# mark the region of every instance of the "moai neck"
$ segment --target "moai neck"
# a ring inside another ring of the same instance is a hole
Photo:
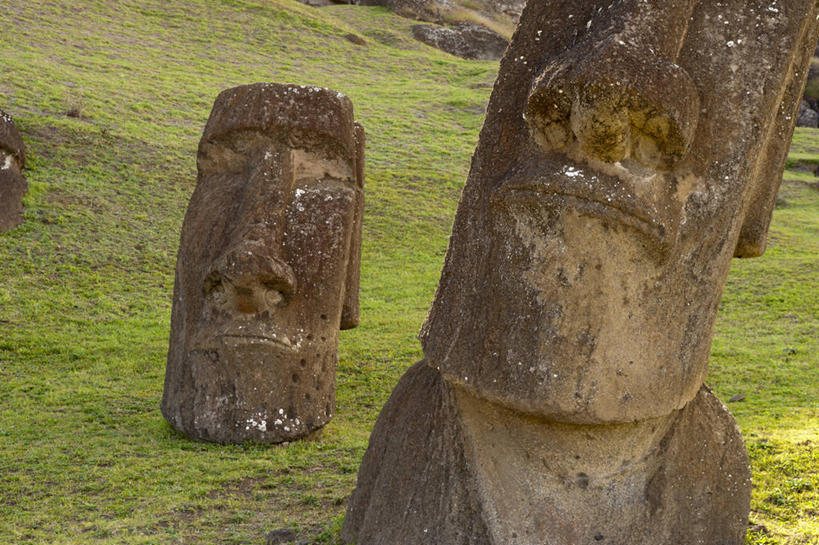
[[[646,504],[646,491],[651,489],[651,482],[663,463],[662,442],[675,422],[674,415],[627,424],[586,426],[554,423],[545,419],[522,414],[477,398],[463,388],[455,388],[455,397],[465,438],[467,455],[479,481],[483,508],[494,543],[532,545],[543,543],[544,529],[548,529],[553,543],[587,543],[586,538],[602,535],[611,539],[622,530],[611,526],[591,531],[589,521],[621,519],[637,527],[648,524],[653,514]]]

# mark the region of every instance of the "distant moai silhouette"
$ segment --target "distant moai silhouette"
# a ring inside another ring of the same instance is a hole
[[[25,148],[23,140],[10,115],[0,109],[0,232],[7,231],[19,225],[23,220],[23,210],[22,199],[27,190],[27,183],[22,174],[22,170],[25,164]]]
[[[813,0],[606,1],[571,2],[529,1],[503,61],[457,213],[437,294],[420,335],[425,358],[403,376],[375,425],[343,526],[342,539],[361,545],[564,545],[610,543],[639,545],[738,545],[744,542],[750,503],[750,470],[744,444],[729,412],[704,384],[715,318],[732,257],[761,255],[811,55],[817,39],[817,6]]]
[[[197,157],[198,181],[184,220],[176,271],[170,342],[162,406],[163,415],[177,429],[192,438],[223,443],[289,441],[302,438],[326,424],[334,413],[338,331],[359,325],[358,298],[363,204],[364,130],[354,120],[352,103],[345,95],[323,88],[265,83],[230,88],[218,95],[200,143]]]

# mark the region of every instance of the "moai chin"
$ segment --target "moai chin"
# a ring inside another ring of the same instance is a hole
[[[750,490],[748,459],[738,429],[728,411],[703,384],[715,316],[732,256],[751,257],[761,255],[810,58],[817,38],[817,8],[814,0],[608,1],[530,1],[526,7],[500,70],[456,218],[440,284],[420,337],[426,357],[401,379],[376,424],[348,510],[341,537],[358,545],[741,544],[748,522]]]
[[[23,210],[22,199],[27,190],[27,183],[21,172],[25,164],[25,149],[23,141],[19,132],[15,125],[11,116],[0,110],[0,233],[17,227],[23,220]]]
[[[172,426],[192,438],[222,443],[290,441],[304,437],[326,424],[333,417],[338,331],[358,325],[358,296],[363,204],[364,130],[354,120],[351,100],[329,89],[265,83],[230,88],[218,96],[200,142],[197,159],[198,179],[183,224],[176,271],[170,342],[161,411]]]

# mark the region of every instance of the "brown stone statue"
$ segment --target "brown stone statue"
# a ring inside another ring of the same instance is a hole
[[[338,331],[358,325],[358,297],[363,203],[364,131],[354,120],[352,102],[340,93],[322,88],[263,83],[227,89],[218,96],[200,142],[197,159],[198,181],[184,220],[176,270],[170,342],[161,412],[174,427],[192,438],[222,443],[287,441],[302,438],[326,424],[334,413]]]
[[[15,125],[11,116],[0,110],[0,232],[7,231],[19,225],[23,220],[22,214],[23,210],[22,199],[27,190],[27,184],[21,172],[25,162],[25,147],[19,132]]]
[[[704,384],[715,316],[732,256],[761,255],[817,30],[817,8],[815,0],[529,1],[503,61],[455,221],[448,253],[434,303],[420,336],[426,358],[403,376],[377,421],[347,513],[341,537],[358,545],[417,545],[742,544],[748,521],[750,489],[748,459],[734,419]]]

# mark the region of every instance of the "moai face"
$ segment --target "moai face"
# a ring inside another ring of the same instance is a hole
[[[21,223],[23,210],[22,199],[27,190],[27,184],[21,172],[25,162],[25,149],[23,141],[11,117],[0,109],[0,232],[12,229]]]
[[[299,438],[325,424],[333,415],[338,331],[358,325],[357,303],[363,168],[363,130],[353,123],[351,103],[346,97],[325,89],[262,84],[227,90],[218,98],[198,150],[199,180],[184,223],[177,273],[168,375],[163,410],[176,394],[184,408],[170,414],[169,421],[192,436],[220,442],[281,441]],[[188,394],[173,393],[175,381],[185,381]]]
[[[470,176],[462,198],[439,291],[422,335],[426,359],[450,381],[477,396],[529,413],[571,423],[625,422],[666,415],[690,402],[704,380],[714,320],[732,255],[752,256],[761,254],[805,75],[801,72],[816,36],[816,9],[812,1],[764,2],[646,2],[625,0],[621,2],[530,2],[502,65]]]

